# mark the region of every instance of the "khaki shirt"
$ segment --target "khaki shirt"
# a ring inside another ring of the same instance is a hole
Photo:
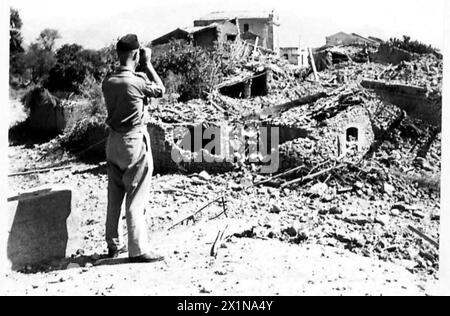
[[[131,68],[123,67],[118,68],[116,72],[109,76],[104,80],[102,88],[108,113],[106,122],[108,126],[116,132],[121,133],[128,133],[141,130],[144,124],[147,111],[144,100],[151,97],[162,97],[162,90],[154,83],[149,80],[145,74],[134,72]]]

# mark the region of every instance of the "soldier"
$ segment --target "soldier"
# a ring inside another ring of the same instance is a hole
[[[126,253],[126,247],[122,247],[120,240],[121,236],[120,217],[122,204],[125,199],[127,225],[128,229],[128,250],[131,263],[144,263],[155,262],[165,260],[162,256],[149,252],[149,248],[145,215],[146,207],[149,201],[150,183],[153,171],[153,161],[150,144],[150,137],[146,126],[148,113],[146,98],[158,98],[164,96],[165,88],[160,78],[151,64],[151,50],[147,48],[141,48],[137,36],[131,34],[121,38],[117,44],[117,52],[120,63],[120,67],[111,75],[106,78],[102,87],[108,113],[107,122],[109,129],[109,135],[107,143],[108,198],[106,226],[106,239],[108,246],[108,254],[110,258],[116,258],[122,253]],[[144,74],[135,72],[139,64],[143,65]]]

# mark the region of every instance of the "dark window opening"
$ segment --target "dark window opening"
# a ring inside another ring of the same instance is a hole
[[[251,95],[252,97],[259,96],[266,96],[268,93],[268,83],[267,72],[264,72],[257,74],[257,77],[253,79],[251,87]]]
[[[228,34],[227,37],[227,41],[232,42],[234,42],[235,41],[237,37],[236,35],[232,35]]]
[[[347,129],[347,135],[346,133],[347,142],[358,142],[359,138],[359,130],[356,128],[352,128],[354,127]]]
[[[251,79],[223,87],[218,90],[223,95],[234,98],[246,99],[247,98],[259,96],[266,96],[269,90],[267,81],[268,79],[267,74],[264,70],[264,72],[257,74]]]
[[[249,24],[244,24],[244,32],[249,32],[250,30],[250,28]]]
[[[287,61],[289,59],[289,55],[288,54],[284,54],[284,57]]]
[[[219,90],[220,93],[226,96],[233,98],[245,98],[246,86],[247,86],[246,83],[241,82],[233,85],[224,87],[220,89]]]

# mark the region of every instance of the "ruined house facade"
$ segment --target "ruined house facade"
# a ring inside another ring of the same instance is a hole
[[[158,51],[162,46],[166,45],[172,40],[182,40],[190,42],[197,46],[206,47],[211,47],[218,43],[233,42],[237,40],[242,40],[259,47],[279,54],[279,17],[273,12],[263,12],[261,13],[236,11],[238,12],[214,12],[194,21],[194,27],[178,28],[152,41],[152,46]]]
[[[285,59],[286,60],[291,64],[301,67],[308,67],[309,63],[308,62],[308,51],[306,48],[296,47],[283,47],[281,48],[280,49],[280,57]]]
[[[258,42],[258,46],[279,53],[279,30],[280,24],[278,15],[274,12],[254,12],[238,11],[234,12],[230,11],[231,12],[214,12],[209,14],[194,21],[194,26],[197,27],[206,26],[215,23],[222,23],[226,21],[233,21],[238,27],[241,39],[251,42],[253,44]]]
[[[217,22],[204,26],[198,26],[183,28],[178,28],[152,41],[152,46],[156,47],[168,44],[172,40],[184,40],[192,43],[197,46],[206,47],[212,47],[216,42],[221,43],[228,41],[234,41],[239,35],[239,31],[236,25],[229,21],[225,21],[221,22]]]

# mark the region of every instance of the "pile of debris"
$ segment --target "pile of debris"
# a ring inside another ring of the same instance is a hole
[[[337,64],[331,68],[319,73],[319,81],[304,79],[285,62],[270,55],[251,55],[242,59],[234,76],[226,80],[213,91],[206,100],[192,100],[186,103],[178,103],[175,98],[158,105],[153,110],[152,117],[165,123],[176,124],[194,123],[199,124],[224,122],[248,124],[252,122],[262,126],[282,127],[290,135],[289,129],[307,131],[307,136],[290,139],[282,138],[280,150],[282,159],[282,171],[298,166],[308,157],[317,157],[317,164],[328,160],[339,161],[345,156],[351,156],[352,138],[358,143],[351,162],[361,160],[367,152],[376,153],[387,139],[400,128],[409,115],[408,110],[379,96],[376,91],[365,89],[360,84],[366,80],[377,80],[387,85],[398,83],[410,86],[415,89],[425,88],[423,97],[434,102],[437,107],[441,107],[442,75],[442,61],[433,55],[424,55],[395,66],[372,63],[356,63],[351,61]],[[253,96],[254,80],[264,79],[256,84],[264,92]],[[425,136],[432,140],[440,132],[438,127]],[[419,148],[428,141],[423,139],[413,146]],[[418,131],[417,124],[409,124],[408,128]],[[427,130],[431,128],[425,124],[420,130]],[[428,110],[423,105],[419,112]],[[407,97],[403,103],[409,102]]]

